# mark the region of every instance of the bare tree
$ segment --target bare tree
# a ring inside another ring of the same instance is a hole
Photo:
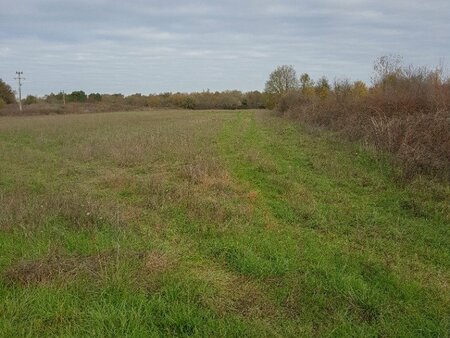
[[[402,57],[398,55],[388,54],[390,55],[385,55],[378,58],[376,60],[373,67],[374,71],[374,75],[372,78],[372,82],[374,85],[381,84],[382,82],[390,77],[396,77],[402,74]]]
[[[269,79],[266,83],[265,90],[267,93],[274,94],[283,94],[291,90],[299,87],[299,84],[297,78],[296,72],[293,66],[287,65],[283,65],[276,68],[270,75]]]

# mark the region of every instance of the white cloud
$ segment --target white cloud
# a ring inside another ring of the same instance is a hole
[[[134,27],[119,29],[101,29],[95,30],[91,33],[100,38],[107,38],[111,39],[118,38],[122,38],[138,40],[159,41],[165,41],[176,40],[182,38],[181,35],[166,31],[162,31],[154,28],[140,26],[142,27]]]
[[[0,47],[0,57],[6,57],[11,51],[12,50],[8,47]]]

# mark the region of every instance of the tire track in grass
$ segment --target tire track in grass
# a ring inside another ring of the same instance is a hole
[[[350,334],[356,333],[421,335],[424,331],[442,334],[449,328],[443,319],[449,311],[445,305],[449,299],[440,290],[443,275],[438,274],[432,265],[426,266],[426,261],[413,263],[424,270],[423,275],[433,274],[434,284],[421,279],[421,273],[410,273],[401,265],[412,258],[409,245],[421,241],[405,229],[398,229],[388,221],[399,217],[397,205],[383,206],[389,194],[394,194],[394,199],[402,197],[405,193],[389,183],[381,169],[367,163],[366,153],[351,160],[348,149],[339,149],[320,137],[303,135],[290,123],[277,121],[261,113],[240,113],[235,121],[225,126],[220,138],[220,149],[231,173],[241,185],[257,191],[259,208],[264,215],[267,211],[276,223],[278,238],[265,229],[252,233],[252,239],[233,239],[242,244],[220,249],[226,252],[221,256],[239,272],[277,281],[272,291],[282,306],[291,307],[294,314],[308,319],[323,332]],[[261,247],[272,241],[270,254],[286,266],[282,273],[274,269],[264,275],[255,270],[246,270],[237,256],[260,255]],[[389,252],[401,252],[403,245],[407,250],[403,257],[391,259],[380,249],[386,245]],[[368,188],[361,188],[359,175],[371,181]],[[301,191],[299,201],[292,203],[293,191]],[[382,222],[379,235],[370,228],[379,225],[370,221]],[[430,257],[442,263],[446,252]],[[412,228],[422,221],[408,217]],[[403,243],[389,238],[397,231]],[[434,245],[442,245],[441,238],[434,238]],[[441,219],[439,215],[434,215],[429,224]],[[360,220],[352,224],[352,217],[360,215]],[[353,204],[351,209],[345,207],[345,203]],[[314,204],[310,209],[301,204]],[[292,246],[287,255],[281,253]],[[350,173],[351,180],[344,181]]]

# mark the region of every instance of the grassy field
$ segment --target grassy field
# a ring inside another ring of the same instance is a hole
[[[337,141],[332,134],[308,132],[292,122],[272,116],[268,111],[225,112],[221,111],[157,111],[78,115],[0,118],[0,336],[86,336],[211,336],[215,337],[318,336],[448,337],[450,330],[450,186],[420,178],[407,184],[396,183],[394,171],[388,163],[356,145]]]

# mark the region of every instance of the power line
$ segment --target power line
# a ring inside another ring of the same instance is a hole
[[[16,71],[16,73],[18,76],[18,77],[14,79],[16,79],[18,80],[19,96],[19,109],[21,113],[22,111],[22,96],[21,92],[22,80],[24,80],[26,79],[22,77],[23,73],[22,71]]]

